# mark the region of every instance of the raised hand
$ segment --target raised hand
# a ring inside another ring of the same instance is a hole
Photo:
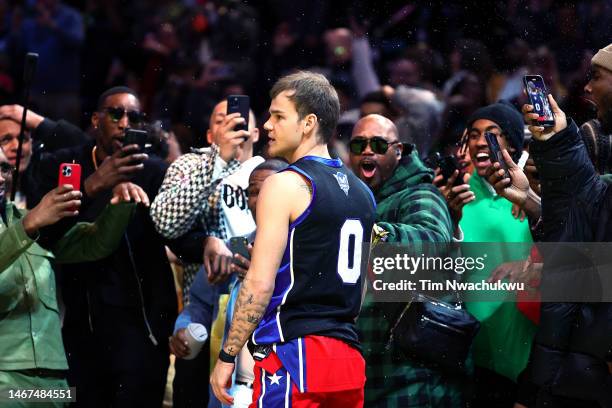
[[[113,188],[113,194],[110,203],[113,204],[117,204],[123,202],[129,202],[133,201],[137,203],[141,203],[147,207],[150,205],[149,197],[143,189],[139,186],[133,183],[129,182],[120,183]]]
[[[71,185],[63,185],[52,190],[45,195],[36,207],[29,211],[23,220],[23,226],[26,233],[31,237],[35,236],[38,230],[43,227],[53,224],[66,217],[72,217],[78,215],[78,209],[81,204],[80,198],[83,194],[79,191],[75,191]]]
[[[251,136],[250,132],[245,130],[234,130],[237,125],[248,123],[246,118],[241,117],[239,113],[233,113],[226,116],[221,126],[218,127],[213,137],[216,143],[219,147],[219,152],[220,156],[224,161],[228,162],[236,157],[239,145]]]
[[[522,110],[525,122],[529,125],[528,127],[534,138],[541,141],[546,141],[555,134],[563,130],[567,127],[567,121],[565,113],[560,108],[550,93],[548,97],[554,116],[555,124],[553,128],[545,128],[536,124],[539,115],[533,112],[534,108],[532,105],[528,104],[523,105]]]
[[[86,193],[90,196],[94,196],[100,192],[114,187],[119,183],[127,181],[136,173],[142,170],[144,166],[142,162],[148,158],[147,154],[139,152],[139,146],[135,144],[131,145],[125,146],[120,150],[116,151],[113,155],[106,158],[100,165],[96,171],[85,180],[84,187]]]

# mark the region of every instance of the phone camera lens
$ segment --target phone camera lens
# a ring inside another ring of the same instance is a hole
[[[72,171],[70,167],[66,166],[62,168],[62,173],[64,177],[70,177],[72,173]]]

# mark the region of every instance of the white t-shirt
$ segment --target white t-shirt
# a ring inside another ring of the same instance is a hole
[[[254,156],[243,163],[237,171],[224,179],[221,183],[221,207],[228,237],[245,236],[252,234],[256,227],[253,217],[248,207],[248,203],[246,191],[248,187],[249,177],[254,168],[266,160],[260,156]],[[217,164],[222,168],[227,164],[218,158],[214,173],[218,170]]]

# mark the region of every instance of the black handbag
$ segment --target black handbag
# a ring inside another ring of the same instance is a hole
[[[401,351],[405,357],[424,362],[429,366],[456,373],[465,373],[465,364],[474,338],[480,327],[480,322],[458,303],[456,305],[431,298],[422,294],[415,294],[414,298],[402,311],[391,330],[390,334],[389,345],[395,347]]]

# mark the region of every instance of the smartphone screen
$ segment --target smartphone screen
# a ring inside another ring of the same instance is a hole
[[[249,96],[245,95],[229,95],[227,98],[227,115],[238,112],[245,120],[245,123],[235,127],[235,130],[248,130],[248,125],[250,105],[250,101]]]
[[[537,124],[544,127],[554,127],[554,116],[547,96],[548,92],[541,75],[526,75],[524,78],[524,85],[531,104],[534,108],[535,113],[539,115],[537,119]]]
[[[503,157],[502,150],[497,139],[496,135],[490,132],[485,132],[485,138],[487,142],[490,152],[490,160],[493,162],[498,162],[505,173],[505,177],[510,177],[507,165]]]

